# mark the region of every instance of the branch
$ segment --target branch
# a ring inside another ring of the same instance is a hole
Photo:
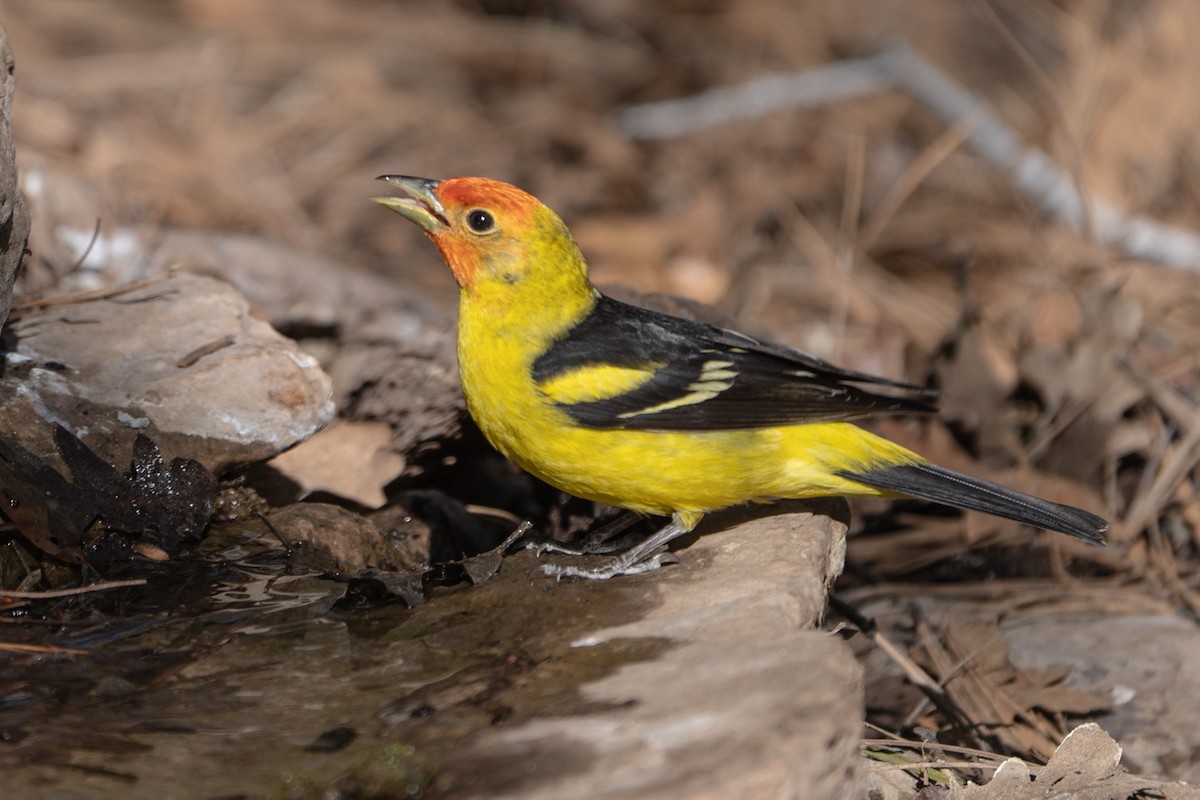
[[[1080,231],[1089,223],[1096,242],[1114,247],[1129,257],[1200,273],[1200,235],[1191,230],[1167,225],[1144,216],[1131,214],[1111,203],[1091,198],[1086,205],[1074,181],[1041,150],[1024,146],[1016,133],[984,102],[901,41],[872,58],[847,61],[793,74],[764,76],[738,86],[710,90],[689,98],[626,107],[616,114],[616,124],[634,140],[663,140],[697,132],[738,120],[751,119],[784,108],[809,108],[846,100],[892,88],[902,88],[940,117],[948,126],[969,125],[966,145],[985,161],[1010,173],[1018,190],[1055,221]]]

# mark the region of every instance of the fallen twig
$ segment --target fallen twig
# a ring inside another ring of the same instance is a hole
[[[0,651],[45,655],[43,654],[58,654],[77,655],[85,654],[89,651],[72,648],[9,642],[0,642]]]
[[[1074,180],[1041,150],[1023,145],[1017,134],[994,113],[987,104],[921,56],[905,42],[898,42],[872,58],[845,61],[793,74],[764,76],[738,86],[710,90],[692,97],[626,107],[616,115],[617,124],[633,139],[656,140],[673,138],[782,109],[815,107],[893,88],[902,88],[950,125],[970,127],[964,143],[986,161],[1011,173],[1018,189],[1053,219],[1079,230],[1088,229],[1099,243],[1116,247],[1127,256],[1200,273],[1200,234],[1130,213],[1106,201],[1083,198]]]
[[[116,287],[40,297],[19,298],[13,302],[13,315],[33,310],[59,306],[72,305],[99,300],[115,299],[139,289],[159,283],[170,278],[170,274],[158,276]]]
[[[1174,493],[1178,484],[1200,464],[1200,425],[1197,425],[1164,454],[1161,467],[1155,472],[1153,482],[1147,491],[1136,496],[1115,534],[1116,540],[1127,540],[1150,524]]]
[[[98,583],[67,589],[40,591],[0,591],[0,597],[20,599],[51,599],[128,587],[146,585],[146,579],[128,579]]]
[[[517,526],[521,525],[523,519],[503,509],[487,506],[475,504],[465,504],[465,509],[468,513],[495,518],[511,524]]]
[[[891,82],[886,63],[890,57],[886,52],[869,59],[844,61],[799,73],[766,75],[737,86],[712,89],[691,97],[626,107],[617,113],[617,123],[632,139],[657,140],[674,138],[739,120],[752,119],[782,108],[817,107],[890,88]]]
[[[963,763],[968,767],[995,770],[1011,757],[976,748],[939,743],[936,744],[937,749],[950,753],[971,757],[978,760]],[[930,749],[930,742],[906,739],[890,734],[887,738],[867,738],[860,740],[860,747],[888,748],[902,750],[926,751]],[[1032,763],[1029,767],[1034,775],[1042,767]],[[877,725],[866,723],[870,727],[881,730]]]
[[[830,595],[829,599],[830,607],[845,618],[874,643],[899,667],[910,682],[924,693],[927,698],[950,719],[958,723],[969,724],[969,719],[943,686],[878,629],[874,621],[863,614],[855,606],[836,595]]]

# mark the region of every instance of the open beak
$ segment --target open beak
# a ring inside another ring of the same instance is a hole
[[[439,183],[438,181],[419,177],[392,175],[385,175],[377,178],[401,189],[407,197],[387,196],[372,197],[371,200],[399,214],[419,226],[428,233],[433,234],[443,231],[449,224],[442,206],[435,193]]]

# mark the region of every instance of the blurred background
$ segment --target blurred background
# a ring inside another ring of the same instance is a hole
[[[587,253],[597,282],[646,293],[669,292],[714,305],[726,319],[854,368],[933,385],[944,391],[944,427],[891,431],[945,460],[978,459],[993,470],[1039,467],[1039,483],[1070,482],[1053,496],[1130,520],[1116,534],[1126,544],[1168,513],[1170,550],[1194,548],[1199,514],[1186,462],[1156,484],[1163,463],[1197,454],[1179,439],[1194,395],[1200,290],[1194,270],[1146,263],[1094,242],[1088,222],[1069,226],[1044,214],[1038,199],[1020,191],[1010,171],[980,158],[964,142],[972,128],[938,116],[910,92],[889,87],[646,141],[633,135],[622,109],[878,53],[896,40],[905,41],[984,104],[1026,145],[1043,150],[1077,188],[1126,210],[1186,229],[1196,227],[1199,104],[1190,84],[1200,64],[1190,33],[1200,29],[1200,10],[1188,2],[902,1],[819,3],[710,0],[586,3],[567,0],[510,0],[309,2],[10,0],[0,5],[17,57],[16,135],[19,163],[35,216],[26,291],[61,290],[129,281],[137,245],[174,228],[248,234],[391,276],[429,307],[453,309],[453,284],[420,233],[367,202],[377,174],[485,175],[516,183],[561,212]]]
[[[836,3],[787,0],[340,0],[3,0],[0,13],[16,54],[15,132],[18,162],[33,215],[32,260],[21,287],[26,293],[100,287],[136,277],[126,255],[170,229],[246,234],[395,279],[422,305],[452,314],[454,283],[418,231],[368,202],[380,173],[489,176],[518,184],[558,210],[576,235],[599,283],[645,293],[671,293],[712,305],[726,320],[853,368],[934,386],[944,393],[941,420],[887,422],[884,432],[942,463],[1105,514],[1115,523],[1107,551],[1039,537],[1001,520],[936,515],[902,504],[861,504],[842,589],[864,603],[886,594],[894,604],[877,612],[904,617],[899,598],[941,593],[1004,607],[1101,611],[1200,612],[1200,506],[1196,470],[1200,457],[1200,276],[1195,262],[1153,263],[1124,248],[1098,244],[1095,218],[1068,225],[968,144],[971,124],[946,119],[909,91],[888,86],[652,139],[639,136],[623,114],[631,107],[862,58],[902,40],[986,107],[1027,146],[1044,152],[1083,194],[1187,232],[1200,230],[1199,6],[1189,0],[842,0]]]

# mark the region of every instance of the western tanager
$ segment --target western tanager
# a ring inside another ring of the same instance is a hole
[[[694,527],[706,512],[749,502],[829,496],[907,496],[989,513],[1100,544],[1108,523],[1092,513],[1034,497],[933,465],[919,456],[846,421],[868,415],[931,410],[921,388],[843,369],[792,349],[743,334],[634,307],[605,296],[590,283],[586,263],[567,227],[551,209],[515,186],[484,178],[429,179],[390,175],[379,178],[402,190],[405,196],[372,198],[421,227],[437,246],[461,289],[457,347],[461,381],[469,412],[489,441],[503,454],[539,478],[571,494],[646,514],[671,516],[668,526],[601,568],[548,567],[550,575],[602,578],[655,569],[665,556],[656,550]]]

